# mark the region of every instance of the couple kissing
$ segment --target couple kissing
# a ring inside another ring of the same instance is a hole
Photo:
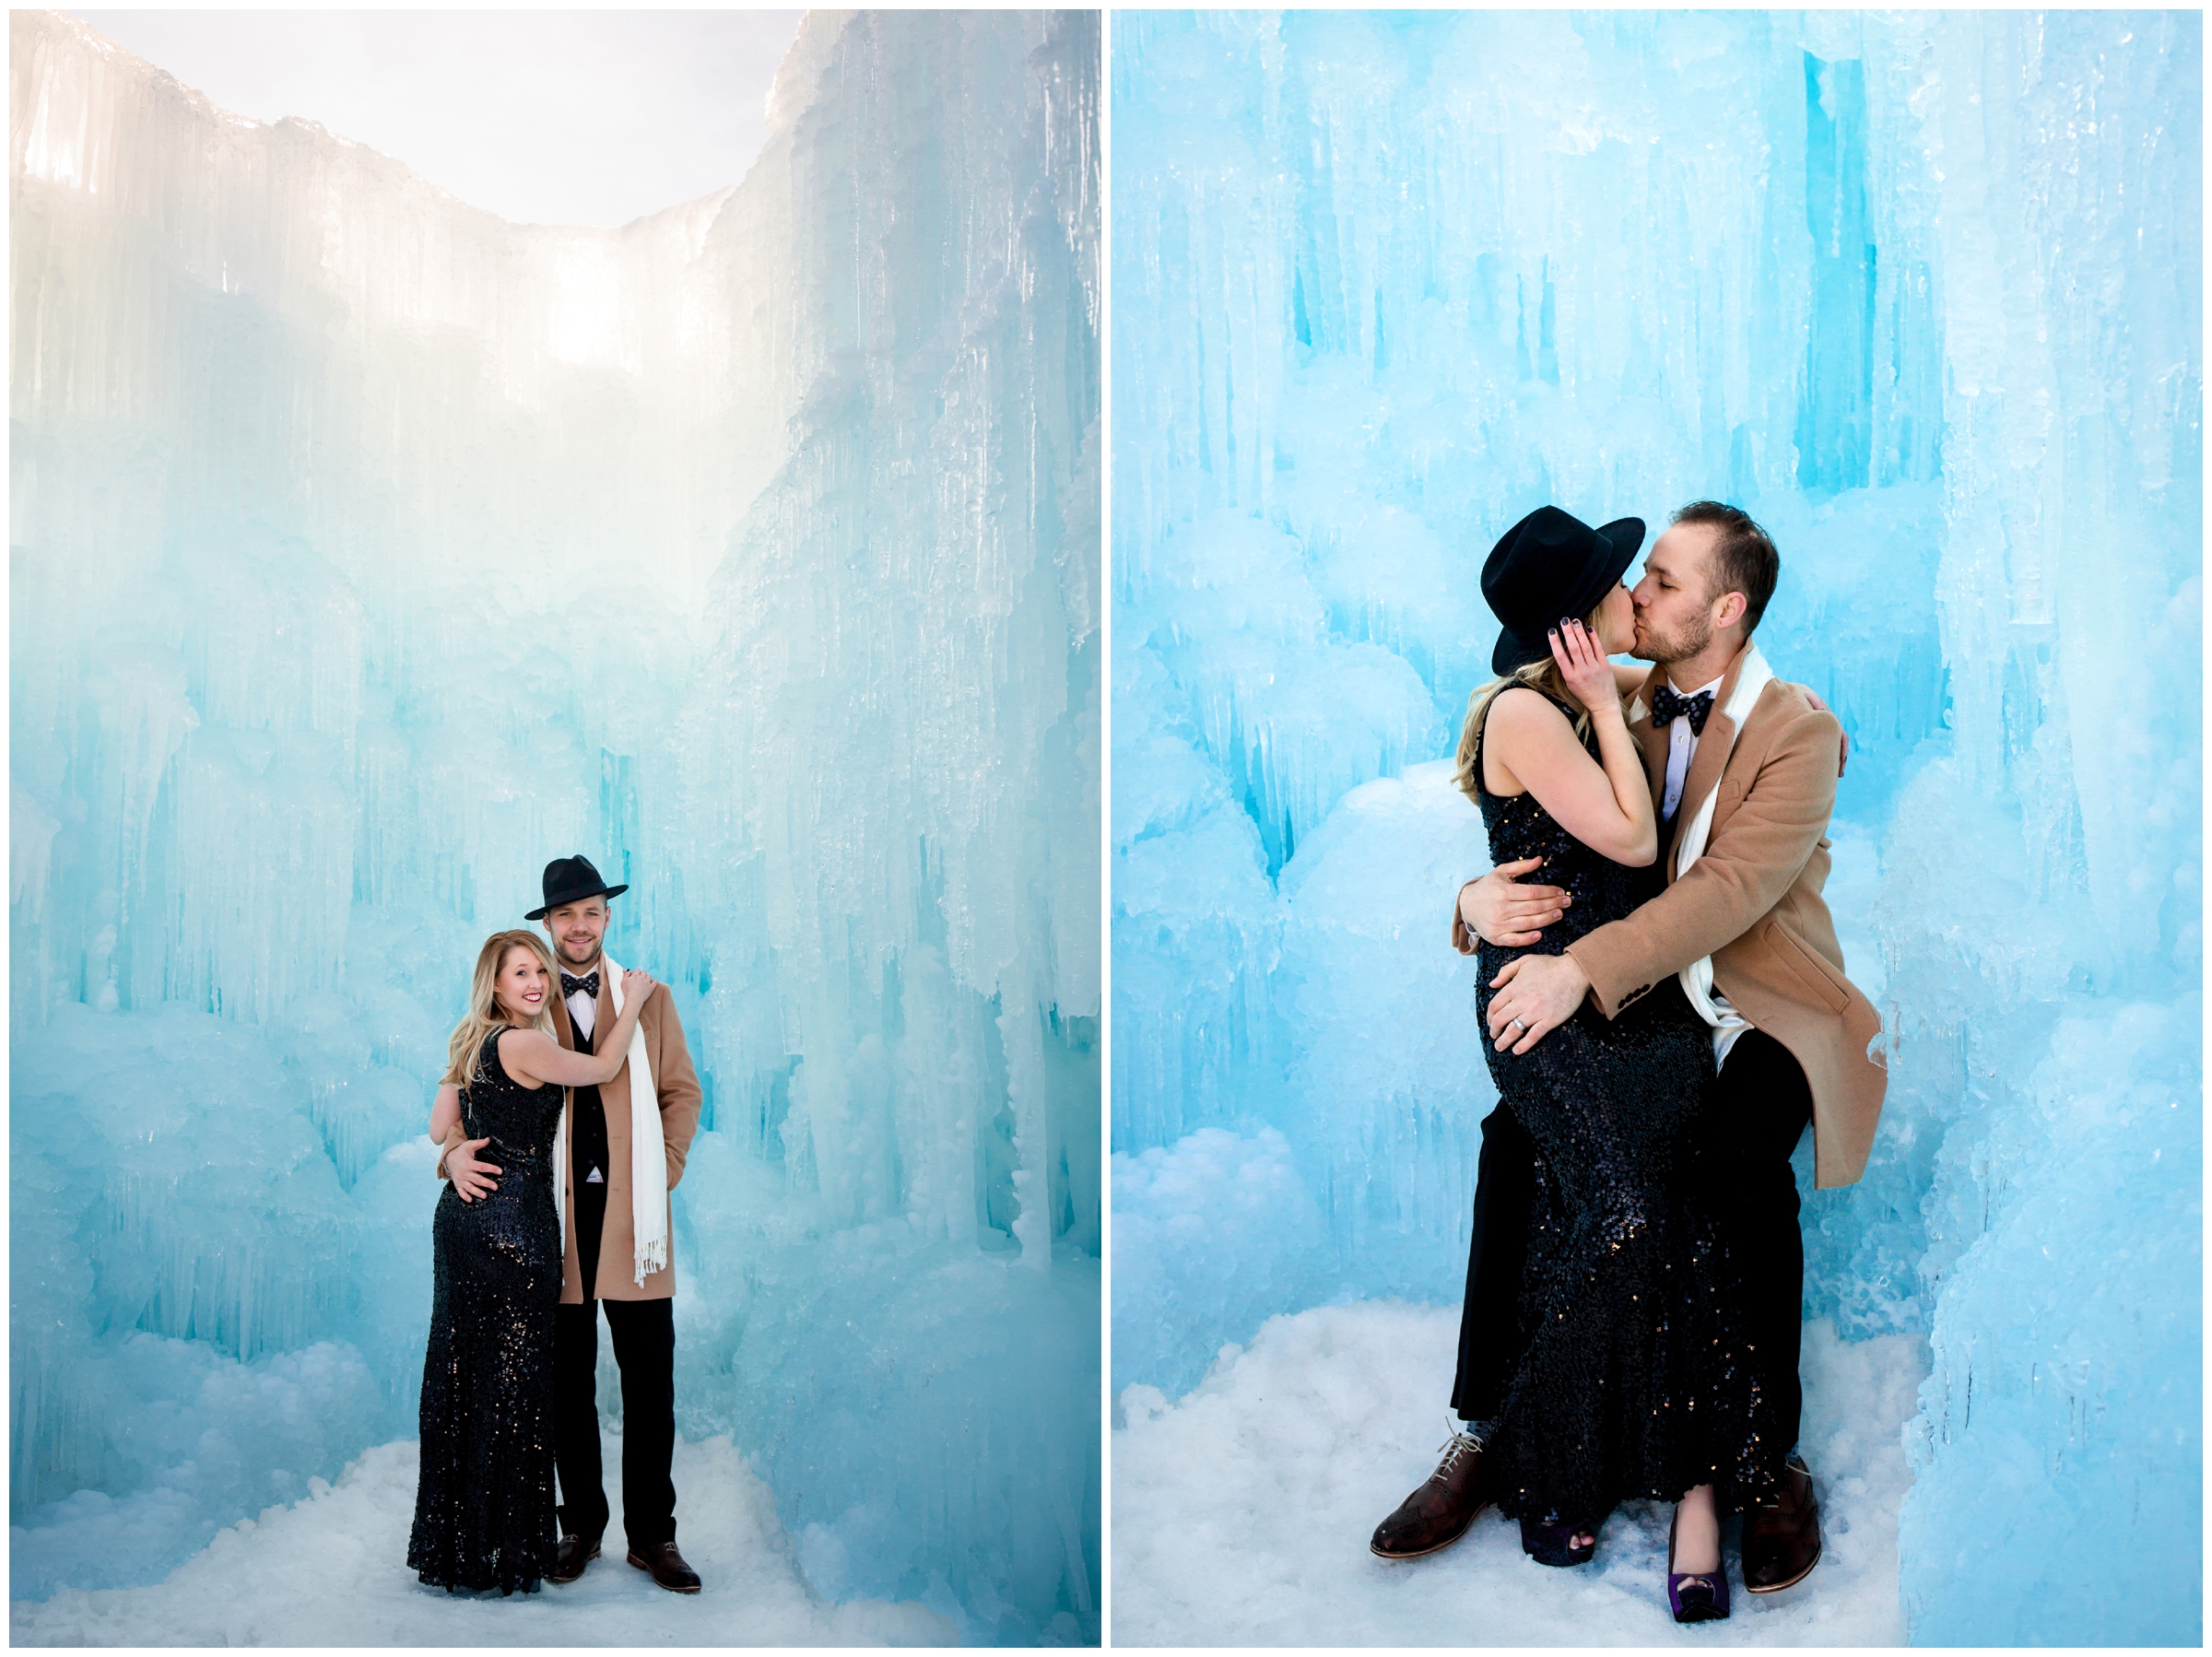
[[[1587,1562],[1606,1516],[1625,1499],[1673,1502],[1665,1599],[1677,1623],[1730,1614],[1720,1521],[1743,1511],[1742,1574],[1754,1594],[1802,1581],[1821,1554],[1811,1472],[1797,1450],[1803,1253],[1792,1152],[1809,1124],[1819,1189],[1853,1183],[1867,1162],[1887,1077],[1868,1050],[1880,1018],[1849,979],[1822,890],[1830,866],[1827,829],[1847,750],[1841,724],[1812,692],[1777,678],[1751,640],[1779,577],[1779,556],[1766,533],[1738,508],[1700,500],[1674,514],[1632,592],[1622,580],[1645,535],[1635,518],[1593,529],[1557,507],[1539,508],[1508,532],[1485,562],[1482,591],[1501,626],[1490,681],[1472,697],[1453,779],[1482,811],[1494,868],[1461,888],[1450,926],[1453,947],[1480,957],[1477,998],[1500,1105],[1484,1122],[1450,1438],[1437,1469],[1373,1533],[1375,1555],[1406,1560],[1448,1547],[1490,1503],[1519,1522],[1524,1549],[1545,1566]]]

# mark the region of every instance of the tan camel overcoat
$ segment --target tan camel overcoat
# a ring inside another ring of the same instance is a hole
[[[594,1294],[601,1300],[645,1300],[674,1297],[672,1226],[670,1264],[636,1281],[630,1171],[629,1067],[627,1061],[599,1090],[606,1115],[609,1167],[607,1198]],[[702,1096],[669,987],[656,984],[639,1017],[655,1086],[670,1191],[679,1182],[700,1113]],[[564,1247],[562,1303],[582,1303],[581,1267],[576,1238],[572,1157],[560,1173],[564,1182]],[[608,976],[603,970],[594,1028],[597,1031],[612,1030],[616,1018]],[[574,1051],[577,1043],[565,1003],[556,995],[550,1010],[560,1046]],[[445,1142],[446,1151],[465,1141],[465,1134],[457,1124]]]
[[[1591,981],[1590,997],[1608,1018],[1701,957],[1711,956],[1715,988],[1751,1025],[1782,1043],[1796,1058],[1811,1087],[1817,1188],[1845,1186],[1861,1178],[1868,1157],[1887,1085],[1884,1061],[1867,1051],[1880,1028],[1879,1016],[1849,979],[1822,890],[1830,866],[1827,829],[1836,793],[1841,728],[1832,714],[1813,708],[1800,687],[1776,678],[1765,687],[1738,733],[1724,711],[1746,659],[1741,653],[1724,676],[1688,771],[1677,821],[1678,830],[1718,782],[1715,808],[1704,851],[1684,876],[1672,842],[1665,847],[1667,888],[1623,919],[1599,927],[1566,946]],[[1669,734],[1651,723],[1648,702],[1663,671],[1655,667],[1631,702],[1630,729],[1642,752],[1656,806],[1664,792]],[[1452,931],[1455,948],[1473,950],[1455,900]]]

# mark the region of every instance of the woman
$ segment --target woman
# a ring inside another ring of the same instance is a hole
[[[1595,1529],[1618,1500],[1640,1498],[1679,1502],[1670,1537],[1668,1603],[1677,1622],[1727,1616],[1728,1600],[1717,1518],[1773,1485],[1783,1451],[1771,1406],[1741,1361],[1729,1265],[1697,1197],[1697,1134],[1714,1068],[1709,1031],[1671,980],[1609,1021],[1587,1006],[1522,1056],[1484,1043],[1500,1095],[1537,1146],[1540,1167],[1523,1301],[1528,1342],[1483,1453],[1499,1475],[1500,1508],[1521,1522],[1524,1547],[1544,1564],[1579,1564],[1592,1556]],[[1494,862],[1542,856],[1547,879],[1572,894],[1563,917],[1535,945],[1512,949],[1482,943],[1478,1007],[1486,1017],[1500,970],[1519,955],[1554,952],[1656,893],[1658,836],[1649,784],[1619,698],[1643,676],[1606,663],[1634,642],[1634,608],[1620,578],[1642,540],[1643,524],[1630,519],[1595,531],[1547,506],[1511,530],[1485,565],[1483,591],[1503,626],[1492,665],[1503,676],[1472,698],[1454,781],[1481,805]]]
[[[623,976],[623,1011],[596,1055],[565,1051],[555,1039],[549,1008],[556,970],[544,941],[532,932],[508,931],[488,938],[477,957],[467,1014],[450,1038],[448,1070],[434,1102],[429,1134],[440,1143],[458,1118],[503,1172],[496,1190],[467,1204],[448,1185],[434,1216],[434,1299],[420,1403],[420,1454],[417,1504],[406,1562],[422,1582],[447,1588],[532,1592],[555,1563],[555,1463],[549,1420],[555,1310],[561,1290],[563,1242],[555,1205],[552,1153],[566,1087],[609,1083],[624,1061],[630,1031],[654,984],[649,974],[633,970]]]

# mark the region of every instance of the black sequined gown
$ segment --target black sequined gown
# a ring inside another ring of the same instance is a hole
[[[1522,1310],[1527,1342],[1484,1453],[1504,1513],[1594,1528],[1624,1498],[1678,1499],[1689,1487],[1712,1482],[1723,1513],[1771,1487],[1787,1446],[1746,1355],[1739,1310],[1744,1289],[1713,1230],[1699,1140],[1715,1073],[1710,1033],[1671,978],[1608,1020],[1589,1003],[1521,1057],[1484,1043],[1499,1093],[1537,1147],[1537,1169]],[[1510,949],[1482,943],[1477,1002],[1486,1032],[1492,981],[1508,961],[1527,954],[1553,954],[1660,891],[1662,868],[1632,869],[1599,854],[1569,834],[1530,794],[1498,796],[1482,788],[1479,758],[1475,776],[1494,862],[1543,856],[1537,878],[1572,893],[1564,915],[1535,945]]]
[[[477,1156],[501,1169],[496,1192],[465,1204],[448,1184],[433,1219],[434,1299],[421,1394],[419,1483],[406,1562],[424,1583],[454,1588],[532,1592],[555,1563],[555,1459],[550,1420],[555,1312],[562,1286],[562,1245],[550,1182],[553,1142],[563,1096],[559,1087],[520,1087],[504,1071],[496,1047],[503,1028],[486,1037],[474,1079],[462,1091],[463,1120],[468,1138],[490,1137]]]

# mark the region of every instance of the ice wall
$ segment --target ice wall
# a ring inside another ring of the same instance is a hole
[[[17,1592],[156,1579],[210,1534],[386,1439],[411,1438],[429,1297],[427,1099],[478,942],[533,906],[544,861],[580,849],[621,881],[609,948],[671,981],[709,1097],[677,1205],[679,1429],[731,1432],[765,1475],[825,1592],[925,1598],[979,1639],[1097,1636],[1099,896],[1098,26],[1095,14],[811,14],[779,75],[769,145],[742,183],[609,232],[506,224],[310,123],[240,121],[66,18],[11,18],[12,1548]]]
[[[1827,696],[1852,734],[1830,890],[1853,977],[1884,1008],[1890,1098],[1866,1179],[1807,1198],[1808,1307],[1848,1336],[1919,1332],[1931,1343],[1904,1523],[1904,1606],[1916,1639],[2186,1641],[2200,1637],[2201,20],[2193,14],[1321,13],[1117,16],[1114,60],[1114,1381],[1183,1390],[1271,1312],[1384,1294],[1457,1302],[1481,1119],[1495,1099],[1474,1033],[1472,970],[1443,946],[1452,889],[1487,864],[1478,821],[1442,763],[1495,635],[1477,579],[1497,534],[1547,499],[1594,523],[1714,495],[1746,504],[1776,535],[1784,572],[1759,639],[1778,670]],[[2068,1560],[2066,1593],[2043,1592],[2051,1558]]]

